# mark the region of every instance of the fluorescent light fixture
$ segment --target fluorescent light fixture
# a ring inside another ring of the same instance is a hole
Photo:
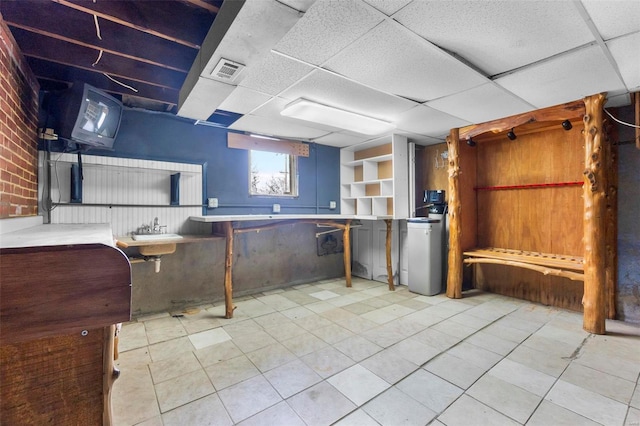
[[[249,134],[250,137],[262,139],[278,141],[281,140],[281,139],[273,137],[261,135],[255,134]]]
[[[394,124],[340,109],[309,101],[305,99],[299,99],[287,105],[282,111],[281,115],[343,129],[366,135],[377,135],[395,129]]]

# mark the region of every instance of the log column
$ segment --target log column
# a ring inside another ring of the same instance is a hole
[[[224,229],[226,240],[225,269],[224,283],[225,301],[225,318],[229,319],[233,318],[233,312],[235,308],[233,305],[232,273],[233,259],[233,253],[234,233],[231,220],[226,222],[224,222]]]
[[[459,129],[455,128],[450,130],[450,134],[447,138],[448,156],[448,184],[449,238],[447,288],[446,293],[447,297],[456,299],[462,297],[463,260],[461,218],[461,210],[459,176],[460,172],[459,161],[460,150],[459,147]]]
[[[606,299],[606,317],[609,319],[615,319],[617,310],[617,284],[618,280],[617,267],[617,246],[618,224],[617,220],[618,204],[617,200],[618,184],[618,145],[611,142],[611,134],[610,127],[607,123],[605,151],[607,156],[606,177],[607,185],[606,198],[607,202],[606,207],[606,269],[605,273],[606,277],[605,295]]]
[[[605,288],[606,276],[605,272],[606,260],[606,191],[607,187],[606,176],[607,157],[604,145],[606,137],[603,127],[603,108],[606,97],[603,93],[585,98],[584,134],[585,164],[583,193],[584,201],[584,285],[583,305],[584,309],[583,327],[585,331],[596,334],[605,334],[605,315],[606,311]]]
[[[392,219],[385,219],[386,227],[386,263],[389,291],[395,291],[393,274],[392,261],[391,251],[392,247]]]
[[[350,235],[350,229],[351,219],[347,219],[345,225],[343,233],[344,259],[346,287],[352,287],[351,266],[351,258]]]

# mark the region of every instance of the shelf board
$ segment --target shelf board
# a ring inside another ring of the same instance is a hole
[[[379,156],[373,157],[372,157],[359,160],[355,160],[343,163],[344,166],[358,166],[363,164],[367,162],[379,162],[388,161],[393,159],[393,155],[391,154],[387,154]]]
[[[393,182],[393,178],[387,178],[383,179],[379,179],[362,181],[352,182],[348,184],[344,184],[347,185],[364,185],[380,183],[387,182]]]
[[[107,169],[111,171],[121,171],[131,173],[142,173],[146,174],[150,173],[159,174],[170,175],[178,173],[185,177],[200,175],[203,174],[199,171],[192,171],[170,170],[159,168],[157,168],[134,166],[112,165],[108,164],[99,164],[88,162],[83,160],[82,165],[84,169]],[[60,160],[48,160],[49,166],[54,167],[58,164],[65,164],[69,165],[78,164],[76,161]]]

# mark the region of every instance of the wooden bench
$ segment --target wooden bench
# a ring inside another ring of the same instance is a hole
[[[575,281],[584,281],[584,262],[583,257],[577,256],[563,255],[508,249],[491,247],[470,250],[462,253],[466,258],[462,261],[467,264],[476,264],[481,263],[505,265],[524,268],[534,270],[546,275],[551,275],[568,278]]]

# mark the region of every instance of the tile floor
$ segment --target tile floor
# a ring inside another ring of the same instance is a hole
[[[114,385],[112,402],[115,425],[330,425],[512,425],[640,425],[640,328],[616,321],[607,322],[608,335],[591,335],[583,331],[581,314],[491,294],[470,291],[462,300],[451,300],[442,295],[430,297],[410,293],[404,285],[389,293],[385,284],[355,278],[351,289],[341,280],[322,281],[237,299],[234,319],[223,319],[224,305],[209,305],[181,312],[147,316],[123,325],[118,364],[122,374]]]

